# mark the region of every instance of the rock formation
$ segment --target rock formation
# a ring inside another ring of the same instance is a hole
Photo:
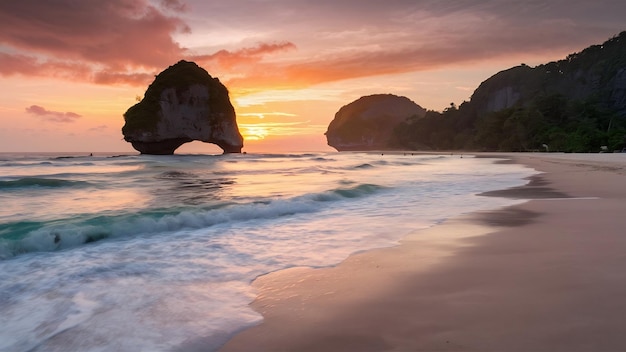
[[[454,105],[440,113],[429,111],[424,118],[410,121],[396,129],[392,141],[398,148],[407,149],[436,150],[521,151],[540,151],[589,152],[625,150],[626,146],[626,31],[600,44],[588,47],[563,59],[532,67],[524,64],[499,72],[480,84],[467,102],[463,102],[458,108]]]
[[[527,106],[538,96],[559,95],[569,100],[586,100],[590,98],[597,100],[598,104],[610,109],[626,117],[626,101],[624,93],[626,89],[626,31],[599,45],[592,45],[578,53],[570,54],[567,58],[534,67],[530,67],[524,64],[499,72],[482,83],[476,90],[470,99],[478,115],[498,111],[515,106]]]
[[[336,113],[334,118],[328,127],[326,134],[328,144],[339,151],[352,150],[382,150],[390,148],[389,141],[395,126],[412,116],[423,117],[426,111],[408,98],[389,94],[379,94],[362,97],[343,107]]]
[[[226,87],[216,78],[211,77],[208,72],[192,62],[180,61],[159,74],[145,92],[144,98],[138,103],[128,109],[124,115],[125,123],[122,129],[124,139],[132,144],[133,148],[143,154],[172,154],[182,144],[196,140],[216,144],[226,153],[239,153],[243,146],[243,138],[239,132],[234,109],[230,101]]]

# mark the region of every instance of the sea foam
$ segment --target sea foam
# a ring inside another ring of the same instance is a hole
[[[370,184],[363,184],[355,186],[339,188],[323,192],[303,195],[287,199],[260,201],[244,204],[226,203],[214,206],[210,209],[191,209],[183,211],[155,211],[109,216],[87,217],[78,221],[69,219],[38,223],[24,222],[0,224],[0,259],[6,259],[16,255],[31,252],[61,250],[113,237],[118,238],[149,234],[160,234],[181,230],[207,228],[218,224],[247,221],[255,219],[269,219],[301,213],[315,212],[321,209],[321,202],[339,201],[345,198],[353,198],[364,197],[384,189],[384,187]]]

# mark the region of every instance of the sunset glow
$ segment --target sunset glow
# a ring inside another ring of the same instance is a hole
[[[479,83],[501,70],[522,63],[534,65],[558,59],[592,44],[599,43],[624,30],[622,14],[626,12],[626,4],[612,1],[592,2],[556,0],[540,2],[493,1],[454,2],[406,1],[317,2],[277,0],[260,2],[249,0],[218,3],[195,0],[137,0],[87,1],[65,0],[48,1],[25,0],[0,2],[0,152],[25,151],[135,151],[122,138],[123,113],[141,97],[156,74],[182,59],[195,61],[228,87],[244,142],[244,151],[328,150],[323,134],[338,109],[363,95],[389,93],[406,96],[427,109],[439,110],[468,99]],[[186,151],[211,152],[211,147],[195,144]]]

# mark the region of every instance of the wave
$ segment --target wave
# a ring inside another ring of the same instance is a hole
[[[39,162],[16,162],[7,160],[0,163],[0,167],[25,167],[36,166],[49,165],[53,165],[53,163],[49,161]]]
[[[156,178],[161,179],[183,179],[196,178],[199,176],[193,173],[178,171],[166,171],[168,172],[164,172],[157,175]]]
[[[131,214],[91,216],[85,215],[80,218],[38,222],[26,221],[0,224],[0,259],[8,259],[17,255],[32,252],[47,252],[70,248],[110,238],[128,238],[140,235],[156,235],[185,230],[194,230],[213,227],[221,224],[238,223],[256,220],[268,220],[292,215],[317,212],[327,208],[327,202],[339,201],[365,197],[385,189],[385,187],[372,184],[360,184],[355,186],[333,189],[325,192],[303,195],[289,199],[261,201],[249,203],[223,203],[207,208],[179,210],[168,209],[147,211]]]
[[[314,161],[325,162],[329,162],[336,161],[336,159],[323,157],[311,157],[311,160]]]
[[[86,156],[59,156],[51,158],[53,160],[63,160],[70,159],[83,158]]]
[[[89,185],[89,183],[85,181],[73,181],[62,179],[49,178],[29,177],[21,178],[16,180],[0,181],[0,189],[13,189],[17,188],[40,187],[52,188],[67,187],[84,187]]]
[[[56,160],[56,162],[47,161],[37,162],[21,162],[9,161],[0,163],[0,167],[6,167],[11,168],[16,167],[25,168],[38,167],[45,166],[53,168],[60,168],[80,166],[95,166],[96,164],[92,162],[65,162],[61,163]]]
[[[345,188],[341,188],[330,191],[320,194],[314,196],[313,198],[317,201],[334,201],[339,200],[343,198],[358,198],[367,196],[387,188],[382,186],[371,184],[361,184],[355,187]]]

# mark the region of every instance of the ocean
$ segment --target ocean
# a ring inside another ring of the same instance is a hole
[[[293,266],[322,267],[337,265],[353,252],[396,245],[407,233],[426,228],[461,214],[516,204],[519,200],[479,196],[481,192],[523,185],[536,171],[520,165],[500,163],[493,159],[448,154],[428,155],[405,153],[322,153],[272,154],[180,155],[164,156],[100,154],[0,154],[0,351],[184,351],[184,346],[200,344],[213,351],[234,334],[263,320],[249,305],[256,295],[250,284],[257,276]]]

